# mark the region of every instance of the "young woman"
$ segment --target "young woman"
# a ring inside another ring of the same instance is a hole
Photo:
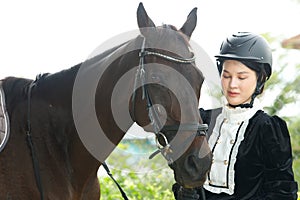
[[[297,196],[298,186],[294,179],[292,168],[292,153],[289,133],[285,121],[277,116],[270,116],[264,112],[262,107],[256,97],[263,92],[265,83],[271,75],[272,71],[272,54],[268,44],[264,38],[256,34],[245,32],[240,32],[229,37],[222,43],[219,55],[216,56],[218,69],[220,73],[222,88],[226,101],[221,109],[209,110],[199,109],[204,122],[209,124],[210,128],[209,138],[208,142],[213,154],[213,160],[210,172],[208,174],[207,179],[202,189],[184,189],[177,185],[173,186],[175,198],[179,200],[188,199],[217,200],[296,200]]]

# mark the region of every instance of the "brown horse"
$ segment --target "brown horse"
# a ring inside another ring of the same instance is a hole
[[[135,122],[146,130],[156,134],[158,149],[167,160],[174,173],[176,181],[184,187],[197,187],[202,185],[211,162],[211,155],[206,141],[205,132],[206,126],[202,124],[198,111],[198,105],[201,88],[204,78],[200,71],[195,65],[194,55],[189,44],[189,40],[196,25],[196,9],[192,10],[182,28],[178,30],[173,26],[167,25],[157,28],[147,14],[141,3],[137,11],[137,17],[140,34],[135,38],[91,58],[84,62],[69,69],[52,74],[45,74],[34,81],[28,79],[9,77],[2,80],[2,87],[5,94],[5,103],[9,120],[10,130],[5,147],[1,147],[0,160],[0,199],[64,199],[100,199],[100,191],[97,174],[98,169],[122,138],[131,125]]]

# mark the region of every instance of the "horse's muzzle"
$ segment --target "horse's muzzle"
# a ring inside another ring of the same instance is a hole
[[[204,183],[206,179],[207,174],[211,166],[212,159],[212,155],[210,151],[207,155],[201,158],[197,155],[193,154],[181,158],[176,161],[170,165],[174,172],[176,182],[185,188],[194,188],[203,186]]]

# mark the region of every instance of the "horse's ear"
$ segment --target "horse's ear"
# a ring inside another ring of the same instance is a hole
[[[151,20],[147,14],[145,9],[142,3],[140,3],[137,10],[137,20],[139,28],[142,34],[145,36],[146,33],[144,32],[148,29],[146,28],[154,28],[155,26],[155,25],[152,20]]]
[[[196,26],[197,22],[197,8],[195,7],[189,14],[186,21],[180,30],[186,35],[190,38]]]

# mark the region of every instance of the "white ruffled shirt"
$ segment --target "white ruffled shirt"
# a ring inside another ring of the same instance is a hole
[[[211,135],[208,141],[208,143],[213,153],[213,159],[211,168],[204,186],[205,189],[213,193],[219,193],[223,192],[231,195],[234,193],[235,183],[235,174],[234,167],[238,150],[240,144],[244,138],[244,134],[249,122],[249,120],[257,111],[262,109],[258,100],[256,98],[253,108],[229,108],[228,106],[224,106],[220,115],[217,117],[215,126]]]

